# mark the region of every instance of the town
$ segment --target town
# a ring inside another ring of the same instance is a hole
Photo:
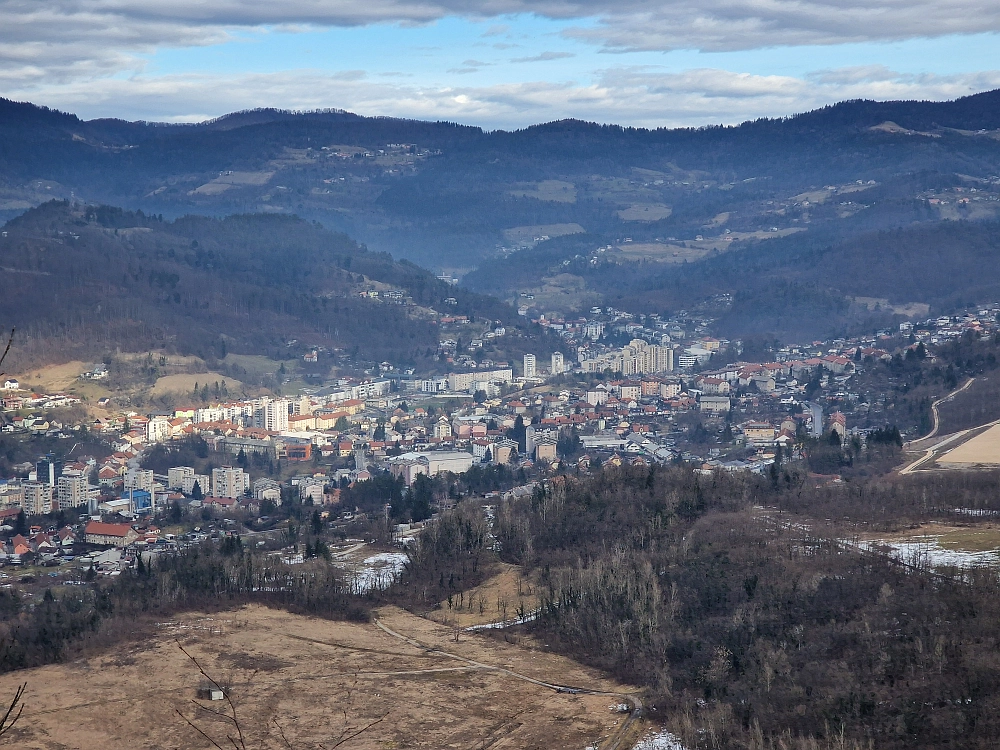
[[[2,383],[2,434],[29,451],[34,441],[47,441],[48,454],[11,464],[0,484],[0,515],[9,538],[0,562],[58,564],[72,561],[74,551],[90,551],[75,568],[114,574],[141,558],[142,551],[174,549],[178,535],[162,531],[169,516],[176,531],[210,523],[221,533],[269,529],[274,510],[291,501],[316,510],[321,521],[371,536],[370,523],[382,515],[403,529],[451,506],[461,493],[498,494],[533,486],[561,473],[586,474],[600,467],[687,462],[700,472],[735,471],[767,472],[776,464],[802,461],[804,443],[835,432],[837,441],[863,443],[871,431],[890,427],[891,407],[879,386],[863,379],[866,371],[904,356],[933,362],[936,346],[961,337],[995,336],[1000,305],[987,305],[958,316],[904,323],[873,335],[775,348],[769,361],[741,361],[741,343],[706,336],[711,320],[681,313],[669,319],[595,308],[587,318],[539,320],[577,352],[575,363],[558,350],[541,366],[534,354],[525,354],[520,369],[455,353],[445,337],[441,350],[455,371],[439,376],[391,375],[384,377],[343,378],[293,397],[266,396],[208,402],[163,413],[116,412],[101,403],[101,415],[71,424],[59,421],[60,412],[80,405],[80,397],[66,393],[38,394],[12,378]],[[429,496],[420,511],[399,500],[400,493],[412,494],[419,484]],[[110,564],[93,551],[105,548],[127,549]],[[86,381],[106,374],[99,364],[80,374]],[[918,436],[904,426],[903,436]]]

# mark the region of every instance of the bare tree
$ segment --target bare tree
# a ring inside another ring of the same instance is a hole
[[[2,367],[3,363],[7,356],[11,348],[16,328],[12,328],[5,348],[2,355],[0,355],[0,367]],[[0,377],[4,376],[6,373],[0,370]]]
[[[12,700],[4,715],[0,719],[0,739],[11,730],[21,717],[24,707],[22,699],[26,689],[27,683],[24,683],[18,687]],[[3,358],[0,358],[1,363]]]

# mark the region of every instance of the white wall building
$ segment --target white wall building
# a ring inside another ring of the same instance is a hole
[[[236,499],[242,497],[250,485],[249,476],[241,468],[225,467],[212,469],[212,496]]]
[[[523,356],[523,374],[525,378],[536,377],[536,355],[529,353]]]

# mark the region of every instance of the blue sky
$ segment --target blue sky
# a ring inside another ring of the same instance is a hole
[[[372,0],[368,3],[291,1],[285,5],[227,0],[210,17],[197,1],[135,4],[100,0],[85,14],[68,0],[54,0],[49,18],[24,13],[14,0],[0,0],[0,16],[15,20],[0,32],[0,96],[29,100],[89,116],[190,122],[261,105],[305,110],[332,106],[362,113],[450,120],[492,128],[511,128],[566,117],[644,126],[687,126],[790,114],[852,97],[948,99],[1000,86],[1000,15],[987,3],[977,10],[975,0],[942,3],[915,1],[884,0],[884,7],[809,0],[787,4],[764,16],[754,0],[673,0],[650,14],[644,2],[585,0],[548,5],[521,0],[496,0],[491,7],[519,12],[493,12],[484,4],[408,4],[407,0]],[[953,17],[979,12],[979,16],[958,24]]]

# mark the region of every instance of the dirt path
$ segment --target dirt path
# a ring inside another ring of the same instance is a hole
[[[612,697],[626,702],[632,707],[629,715],[615,733],[604,742],[601,750],[621,750],[625,741],[632,739],[630,731],[636,721],[640,720],[643,714],[643,705],[641,699],[635,695],[610,692],[581,687],[556,684],[537,679],[514,671],[507,668],[483,663],[429,645],[395,631],[376,618],[374,623],[379,629],[413,647],[421,649],[429,653],[464,662],[473,668],[497,672],[523,681],[561,693],[600,695]]]

